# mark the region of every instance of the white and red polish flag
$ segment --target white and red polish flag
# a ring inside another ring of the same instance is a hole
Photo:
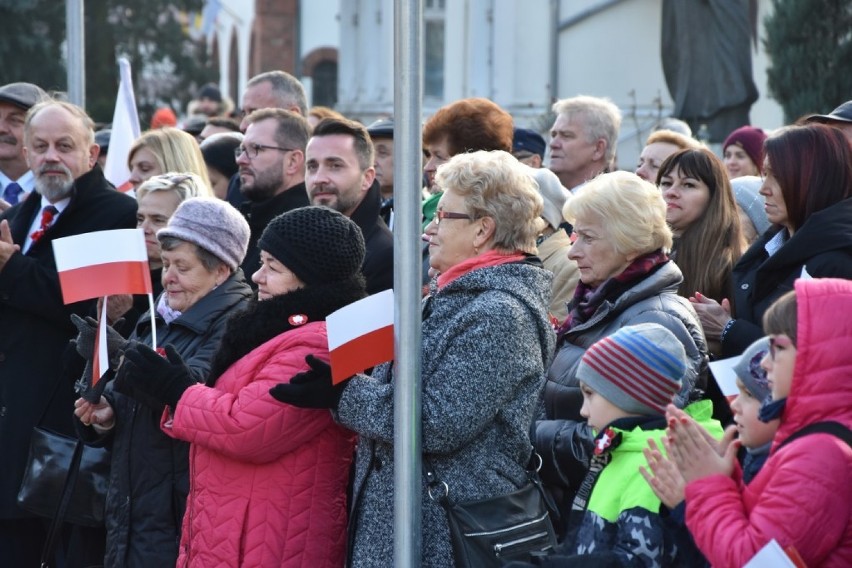
[[[93,232],[57,239],[52,242],[56,264],[65,304],[94,298],[120,294],[143,294],[152,293],[152,286],[145,243],[142,229],[137,228]]]
[[[148,294],[150,299],[153,292],[143,231],[137,228],[93,232],[56,239],[52,242],[64,303],[68,304],[98,297],[105,297],[99,318],[93,365],[93,386],[108,368],[106,345],[106,296],[122,294]]]
[[[119,191],[126,192],[132,188],[130,181],[130,171],[128,167],[128,158],[132,144],[140,135],[141,131],[134,94],[130,64],[128,59],[121,57],[119,63],[120,81],[111,129],[109,149],[104,167],[104,175]]]
[[[326,318],[329,350],[332,370],[332,383],[337,384],[357,373],[379,364],[394,359],[394,339],[393,335],[394,313],[394,298],[392,290],[386,290],[349,305],[334,312]]]

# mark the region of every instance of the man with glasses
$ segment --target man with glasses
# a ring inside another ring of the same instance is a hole
[[[243,141],[235,150],[241,192],[245,200],[240,209],[249,224],[251,231],[247,254],[241,266],[252,286],[257,287],[249,276],[261,266],[257,241],[269,222],[277,215],[309,204],[305,183],[305,148],[310,135],[310,128],[305,118],[290,111],[277,108],[266,108],[254,112],[245,118],[246,129]]]
[[[304,87],[295,77],[286,72],[278,70],[273,70],[256,75],[249,80],[242,95],[240,115],[240,130],[245,133],[249,124],[247,117],[257,110],[271,108],[285,109],[307,118],[307,100]],[[240,176],[234,175],[229,185],[227,199],[233,206],[239,209],[245,199],[240,191]]]

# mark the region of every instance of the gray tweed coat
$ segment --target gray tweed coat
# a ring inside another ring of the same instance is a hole
[[[535,259],[529,262],[513,263],[472,271],[458,278],[424,301],[422,344],[422,446],[425,458],[448,486],[450,497],[456,500],[480,499],[514,491],[526,483],[525,468],[531,452],[530,427],[545,379],[545,373],[555,348],[555,336],[547,316],[551,276]],[[359,376],[351,379],[339,403],[338,420],[359,434],[352,511],[350,522],[350,559],[352,567],[393,566],[393,502],[394,480],[393,431],[393,370],[390,363],[377,368],[373,377]],[[454,565],[445,511],[428,497],[425,480],[422,489],[422,567]]]

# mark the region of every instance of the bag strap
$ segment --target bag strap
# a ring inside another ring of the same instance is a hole
[[[59,501],[48,531],[41,557],[40,568],[49,568],[54,560],[53,556],[56,548],[58,536],[64,523],[64,519],[73,494],[77,479],[82,457],[83,447],[83,443],[78,440],[76,444],[65,480]]]
[[[41,426],[43,424],[44,420],[63,381],[63,377],[62,372],[60,372],[49,397],[45,406],[36,424],[37,426]]]
[[[845,441],[848,446],[852,447],[852,431],[841,423],[833,421],[824,421],[811,424],[793,433],[781,443],[776,451],[793,441],[804,436],[819,433],[826,433]]]
[[[542,466],[544,459],[531,447],[531,454],[526,469],[528,479],[536,488],[540,494],[551,517],[557,521],[561,518],[561,514],[552,497],[545,489],[538,473]],[[423,456],[423,469],[427,485],[427,493],[432,500],[437,502],[446,509],[453,503],[449,498],[449,488],[447,483],[439,478],[429,459]]]

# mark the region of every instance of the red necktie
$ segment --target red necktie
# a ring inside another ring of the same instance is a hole
[[[31,234],[32,241],[35,243],[42,237],[51,224],[58,211],[55,206],[49,205],[42,210],[42,214],[40,228]]]

